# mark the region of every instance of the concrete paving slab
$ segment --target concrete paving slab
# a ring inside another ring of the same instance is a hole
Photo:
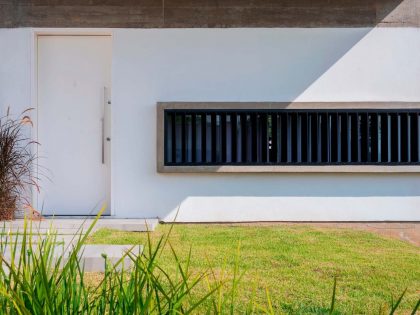
[[[21,244],[23,240],[24,236],[22,235],[2,235],[4,236],[0,236],[0,243],[3,244],[7,244],[16,243]],[[58,234],[60,235],[56,235],[56,239],[55,240],[57,244],[63,244],[61,243],[68,244],[73,243],[79,239],[82,235],[64,235]],[[37,244],[41,242],[46,238],[46,234],[36,234],[32,235],[31,240],[33,244]],[[27,237],[27,242],[29,242],[29,237]]]
[[[86,272],[105,272],[105,258],[109,264],[114,265],[128,252],[132,253],[134,255],[140,255],[144,247],[141,245],[92,245],[88,244],[83,246],[79,254],[79,256]],[[57,245],[54,252],[54,258],[64,257],[62,263],[64,264],[68,258],[72,247],[64,245]],[[133,262],[130,257],[126,256],[123,260],[117,267],[118,271],[122,269],[126,270],[133,266]],[[9,262],[11,261],[11,249],[9,245],[3,252],[4,259]],[[18,261],[20,254],[20,250],[18,250],[15,256],[15,262]]]
[[[93,218],[82,218],[60,217],[53,217],[47,218],[41,221],[31,221],[30,224],[33,230],[40,233],[46,233],[51,230],[55,230],[59,234],[72,234],[84,232],[90,227],[94,220]],[[126,231],[134,231],[138,232],[153,231],[158,224],[158,219],[127,219],[105,218],[99,219],[94,228],[95,231],[101,228],[109,228]],[[0,222],[0,232],[5,231],[18,232],[23,230],[24,224],[24,219],[19,219],[12,221]]]
[[[56,243],[55,254],[56,258],[60,257],[64,257],[64,261],[68,256],[73,244],[84,234],[94,221],[94,218],[54,217],[52,218],[46,218],[41,221],[33,221],[29,222],[32,229],[32,241],[34,245],[39,243],[46,238],[49,233],[56,233]],[[118,262],[128,250],[137,255],[141,252],[143,246],[139,245],[84,245],[80,253],[81,260],[86,272],[103,272],[105,269],[105,256],[110,264],[114,264]],[[158,219],[127,219],[101,218],[97,222],[93,230],[93,232],[101,228],[110,228],[119,230],[144,232],[145,231],[153,231],[156,227],[158,223]],[[25,222],[22,218],[12,221],[0,222],[0,241],[3,246],[3,254],[6,260],[11,260],[11,244],[18,244],[18,249],[16,259],[18,259],[20,252],[19,247],[22,243],[23,235],[19,235],[23,230]],[[125,257],[119,268],[129,268],[133,263],[129,257]]]
[[[143,246],[137,245],[85,245],[82,251],[82,262],[84,266],[84,270],[88,272],[105,272],[105,257],[110,264],[116,264],[125,254],[125,253],[129,252],[135,255],[140,255]],[[133,260],[129,257],[125,257],[121,264],[120,264],[117,269],[121,270],[123,266],[125,270],[133,266]]]

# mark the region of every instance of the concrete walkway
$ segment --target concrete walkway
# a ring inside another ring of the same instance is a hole
[[[59,217],[55,218],[46,218],[41,221],[28,221],[28,224],[32,224],[32,228],[36,231],[42,233],[52,230],[56,231],[58,234],[69,235],[73,235],[81,231],[85,231],[90,227],[94,220],[93,218],[66,218]],[[110,228],[118,230],[139,232],[154,231],[158,223],[158,219],[126,219],[104,218],[100,218],[96,224],[92,232],[102,228]],[[5,231],[10,231],[14,232],[18,231],[22,231],[24,224],[24,219],[19,219],[12,221],[0,222],[0,230],[2,230],[4,225]]]
[[[113,265],[118,263],[126,253],[130,253],[135,256],[139,255],[143,249],[143,245],[93,245],[89,244],[83,246],[80,251],[79,254],[81,264],[86,272],[105,272],[105,261]],[[72,247],[70,246],[56,245],[53,255],[55,259],[62,258],[61,266],[64,266],[70,254]],[[125,256],[124,259],[115,267],[120,271],[123,267],[125,271],[133,265],[133,261],[129,256]],[[10,246],[7,246],[1,254],[6,261],[10,263],[12,258]],[[19,262],[20,251],[18,250],[15,254],[15,263]]]

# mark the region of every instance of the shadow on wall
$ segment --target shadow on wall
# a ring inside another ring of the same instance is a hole
[[[161,220],[169,222],[176,220],[180,222],[245,221],[377,221],[385,220],[396,221],[420,221],[420,212],[418,208],[420,204],[420,182],[418,174],[392,175],[369,174],[365,175],[337,174],[333,175],[313,174],[299,174],[241,175],[229,175],[223,174],[223,183],[218,180],[196,185],[193,192],[189,191],[182,196],[181,192],[184,182],[199,182],[195,176],[182,176],[182,178],[174,178],[173,189],[165,191],[165,210],[169,203],[172,211],[161,213]]]
[[[405,198],[420,196],[418,175],[288,174],[199,174],[156,174],[156,159],[155,142],[145,130],[155,130],[155,107],[156,101],[218,102],[223,101],[294,101],[345,56],[350,58],[352,65],[359,69],[361,77],[369,73],[370,65],[352,54],[352,48],[358,46],[359,55],[367,54],[370,59],[383,53],[381,45],[376,45],[377,37],[369,38],[370,47],[358,45],[374,28],[331,28],[307,29],[297,28],[293,29],[226,29],[150,30],[126,32],[117,32],[114,39],[116,46],[115,56],[124,61],[121,67],[115,67],[114,97],[118,103],[125,104],[127,110],[118,111],[116,119],[120,124],[139,127],[130,130],[131,138],[127,138],[127,131],[122,129],[116,131],[124,142],[115,142],[117,152],[130,152],[131,154],[119,154],[118,173],[121,182],[116,184],[120,187],[133,187],[118,192],[118,208],[135,213],[138,209],[139,191],[147,192],[141,197],[142,214],[154,216],[158,213],[163,217],[187,201],[199,211],[214,206],[214,213],[226,209],[213,201],[219,197],[225,206],[238,197],[263,198],[295,198],[376,197],[380,196]],[[343,90],[341,102],[349,98],[349,91],[359,77],[351,77],[345,72],[339,74],[330,89]],[[133,152],[132,142],[148,144],[140,150]],[[125,43],[130,43],[130,50],[123,49]],[[308,101],[313,95],[308,94],[302,101]],[[329,98],[328,90],[320,98]],[[339,206],[341,200],[333,200],[333,204]],[[386,12],[393,11],[391,6]],[[364,95],[354,91],[355,95]],[[310,200],[306,206],[311,207]]]
[[[418,27],[420,24],[420,2],[417,0],[381,0],[376,3],[376,25],[401,26]]]
[[[396,21],[400,15],[407,16],[412,3],[418,9],[417,0],[381,0],[376,15],[376,24],[366,28],[328,28],[250,29],[203,29],[135,30],[115,29],[115,61],[113,71],[115,102],[125,107],[114,116],[120,128],[116,130],[115,150],[118,154],[118,186],[125,189],[118,192],[119,208],[137,211],[139,189],[146,192],[144,208],[152,214],[167,213],[188,198],[205,197],[209,198],[244,196],[255,196],[263,198],[273,196],[285,197],[388,196],[419,196],[418,179],[415,175],[397,176],[305,175],[284,175],[280,174],[264,175],[156,175],[155,139],[151,139],[150,130],[155,130],[155,102],[160,101],[292,101],[297,99],[367,35],[371,32],[374,26],[390,19]],[[0,81],[13,89],[0,88],[0,104],[16,104],[17,86],[24,85],[29,103],[29,85],[23,84],[22,75],[11,76],[18,67],[24,74],[29,64],[27,50],[29,29],[0,32],[0,41],[5,48],[0,54],[7,63],[0,73]],[[343,73],[332,89],[339,88],[347,84],[348,75]],[[362,77],[366,72],[363,68],[370,65],[358,63],[353,56],[354,66],[360,66]],[[25,36],[17,45],[15,32],[24,32]],[[134,148],[133,143],[149,144],[139,149]],[[379,50],[368,52],[378,56],[384,53]],[[29,9],[43,9],[39,6],[28,5]],[[347,25],[337,20],[337,26]],[[364,4],[366,0],[353,0]],[[371,6],[378,5],[373,0]],[[292,10],[297,10],[291,3]],[[199,198],[201,204],[206,202]]]
[[[217,196],[246,196],[269,197],[273,196],[296,197],[367,197],[380,196],[397,197],[420,196],[420,175],[416,173],[400,174],[351,174],[347,173],[321,174],[314,173],[308,174],[301,173],[297,174],[285,173],[267,174],[225,174],[202,175],[186,174],[168,174],[164,175],[174,189],[165,192],[165,198],[179,193],[179,188],[194,182],[195,186],[192,193],[188,193],[188,196],[207,196],[206,191],[217,191]]]
[[[160,91],[158,101],[293,101],[347,53],[370,32],[372,28],[340,29],[319,29],[253,29],[199,30],[166,30],[167,33],[149,34],[145,36],[147,41],[162,37],[162,45],[157,50],[163,49],[172,53],[163,55],[149,47],[142,53],[153,60],[149,65],[145,64],[142,70],[147,72],[145,78],[158,81]],[[137,88],[144,86],[143,95],[148,95],[149,81],[142,85],[137,85]],[[136,68],[128,70],[135,74]],[[347,81],[343,77],[343,84]],[[156,73],[156,64],[159,68]]]

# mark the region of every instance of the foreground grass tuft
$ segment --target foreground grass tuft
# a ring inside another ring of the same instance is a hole
[[[304,314],[351,314],[356,313],[375,314],[416,313],[420,305],[419,292],[419,248],[400,242],[381,238],[368,233],[344,230],[316,229],[309,227],[257,227],[202,225],[178,226],[160,226],[156,233],[128,233],[109,230],[101,230],[89,237],[93,225],[68,248],[56,242],[56,234],[52,231],[42,238],[27,224],[23,230],[13,235],[0,228],[0,314],[208,314],[277,314],[281,313]],[[113,265],[104,257],[105,273],[85,273],[80,257],[85,241],[98,243],[141,244],[146,245],[141,253],[127,252],[117,264]],[[128,269],[122,265],[123,258],[129,258],[133,266]]]
[[[233,274],[226,274],[226,270],[232,270],[236,264],[238,245],[240,241],[240,260],[241,277],[239,286],[236,290],[236,298],[235,312],[241,313],[246,310],[250,299],[269,309],[267,294],[274,313],[281,312],[299,314],[329,314],[333,284],[336,276],[337,284],[334,314],[351,314],[355,313],[372,314],[389,314],[403,291],[408,289],[398,306],[398,312],[411,313],[420,296],[420,251],[418,247],[396,240],[384,238],[368,232],[344,229],[319,228],[308,226],[252,226],[230,225],[175,225],[171,232],[170,243],[183,262],[191,250],[190,271],[199,272],[209,268],[219,277],[230,278]],[[123,232],[103,229],[98,231],[87,240],[91,243],[130,244],[145,244],[147,233]],[[169,248],[162,250],[161,265],[168,270],[173,270],[174,259]],[[171,229],[171,225],[162,225],[150,235],[152,242],[156,242]],[[207,290],[206,286],[198,285],[196,293],[203,293]]]
[[[18,233],[12,234],[0,228],[0,314],[47,314],[51,315],[62,314],[174,314],[217,313],[235,312],[237,287],[241,277],[237,262],[232,271],[226,270],[227,277],[221,276],[209,267],[206,271],[192,272],[190,268],[192,259],[191,250],[184,256],[179,256],[170,241],[168,233],[152,243],[150,237],[144,240],[145,247],[141,253],[127,251],[117,263],[113,265],[104,254],[105,272],[98,277],[95,284],[89,277],[89,273],[84,272],[81,257],[86,239],[100,215],[88,229],[85,235],[78,233],[74,243],[68,245],[58,244],[56,232],[52,231],[46,235],[38,234],[25,220],[25,227]],[[265,313],[273,314],[272,309],[251,301],[243,311],[250,314],[257,308]],[[161,258],[165,249],[170,252],[173,262],[171,266],[160,265]],[[123,262],[126,257],[132,261],[132,267],[128,268]]]

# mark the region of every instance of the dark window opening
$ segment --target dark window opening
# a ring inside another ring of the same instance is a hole
[[[377,165],[420,164],[420,109],[394,110],[252,110],[209,110],[191,109],[187,110],[167,109],[164,116],[164,160],[166,166],[177,165],[193,166],[198,165]]]

